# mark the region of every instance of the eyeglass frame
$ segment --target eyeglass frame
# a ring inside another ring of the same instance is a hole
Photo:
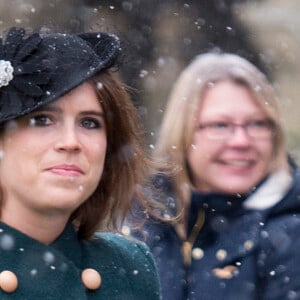
[[[236,128],[242,128],[247,135],[249,137],[253,139],[266,139],[270,138],[275,135],[275,130],[274,123],[269,120],[251,120],[244,123],[240,124],[224,121],[213,121],[205,123],[201,123],[196,126],[196,131],[201,130],[199,131],[206,132],[207,137],[212,140],[225,140],[229,139],[234,135]],[[228,130],[225,134],[220,132],[225,129],[220,127],[224,125],[227,126]],[[257,130],[258,133],[261,130],[262,135],[256,134],[251,133],[251,130]],[[219,132],[215,132],[212,134],[207,131],[210,130],[212,131],[213,129],[221,131]],[[248,132],[250,128],[250,133]]]

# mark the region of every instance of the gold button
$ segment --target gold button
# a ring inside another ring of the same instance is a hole
[[[223,261],[227,256],[227,251],[223,249],[219,249],[221,250],[218,250],[216,254],[216,258],[220,261]]]
[[[214,268],[213,270],[213,274],[217,277],[223,279],[230,279],[235,275],[237,274],[238,270],[237,266],[229,265],[222,268]]]
[[[100,273],[95,270],[91,268],[88,268],[84,270],[81,275],[81,279],[86,288],[92,290],[98,289],[100,287],[102,279],[101,278]]]
[[[244,248],[247,250],[251,250],[253,248],[254,244],[254,242],[250,240],[248,240],[244,242]]]
[[[192,255],[193,259],[198,260],[202,259],[204,255],[204,253],[202,249],[201,248],[197,248],[197,247],[192,250]]]
[[[7,270],[0,272],[0,286],[3,291],[7,293],[11,293],[15,291],[17,289],[18,285],[18,280],[16,276],[13,272]]]

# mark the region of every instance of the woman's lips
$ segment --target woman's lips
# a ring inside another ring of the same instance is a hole
[[[65,165],[56,165],[46,169],[46,170],[51,172],[52,173],[63,176],[79,176],[83,174],[85,174],[84,173],[81,168],[75,165],[67,165],[63,164]]]
[[[248,160],[226,160],[228,161],[224,161],[224,164],[235,167],[245,168],[250,167],[253,163],[252,161]]]
[[[227,159],[225,160],[219,160],[218,163],[219,167],[223,169],[223,170],[227,170],[229,172],[234,172],[242,173],[252,171],[255,165],[255,161],[254,160],[238,159]]]

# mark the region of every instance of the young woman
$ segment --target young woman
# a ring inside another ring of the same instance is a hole
[[[171,224],[165,224],[151,218],[145,225],[146,241],[155,257],[159,271],[164,299],[180,300],[185,299],[227,299],[298,299],[300,295],[300,287],[298,283],[300,276],[300,255],[298,250],[300,246],[300,204],[299,171],[288,160],[283,131],[273,89],[261,72],[249,62],[237,55],[208,53],[198,56],[182,73],[173,87],[163,120],[159,138],[155,151],[156,156],[174,168],[174,177],[155,177],[154,186],[159,192],[157,195],[162,201],[166,200],[169,210],[165,213],[173,216],[179,215],[178,221]]]
[[[139,182],[143,183],[149,169],[143,150],[136,112],[123,86],[109,70],[115,62],[120,46],[117,36],[101,33],[91,33],[79,35],[59,34],[26,34],[23,28],[11,28],[0,47],[0,122],[1,126],[0,143],[0,180],[1,196],[0,233],[0,299],[160,299],[158,279],[152,257],[143,243],[135,243],[124,238],[120,234],[106,233],[109,229],[115,230],[126,214]],[[95,234],[97,230],[104,232]]]

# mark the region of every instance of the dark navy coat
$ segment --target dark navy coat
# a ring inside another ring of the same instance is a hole
[[[59,238],[50,245],[45,245],[0,222],[0,272],[7,270],[11,271],[18,277],[18,286],[16,291],[12,293],[5,293],[0,287],[0,299],[33,300],[90,300],[95,299],[114,300],[137,300],[160,299],[158,279],[153,259],[149,251],[144,244],[132,242],[116,234],[100,234],[91,241],[79,241],[73,227],[69,224]],[[102,278],[102,284],[97,290],[91,291],[86,288],[81,280],[81,271],[87,268],[92,268],[99,272]]]
[[[211,300],[257,300],[261,299],[268,300],[300,299],[300,173],[298,169],[293,173],[292,183],[280,176],[265,180],[249,197],[235,196],[228,196],[217,194],[193,194],[189,214],[189,235],[195,222],[197,213],[200,209],[205,211],[205,222],[193,246],[190,265],[185,265],[181,253],[182,242],[178,236],[173,226],[169,224],[163,224],[151,219],[146,224],[143,230],[148,244],[155,258],[159,271],[162,288],[163,300],[192,300],[196,299]]]

